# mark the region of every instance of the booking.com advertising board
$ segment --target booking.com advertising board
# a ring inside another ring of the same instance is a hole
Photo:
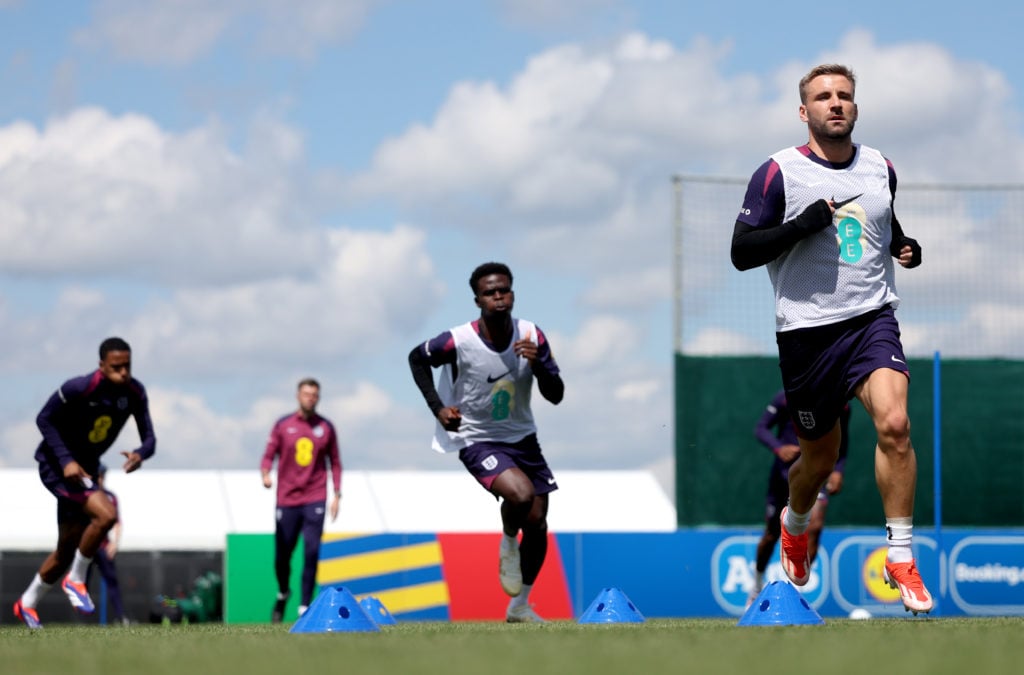
[[[615,588],[625,593],[644,617],[740,617],[754,580],[754,558],[760,532],[741,528],[711,528],[663,533],[569,533],[549,535],[548,559],[530,597],[535,610],[547,619],[577,619],[606,588]],[[320,585],[344,586],[357,597],[375,596],[399,620],[503,620],[507,600],[497,582],[499,534],[429,534],[327,535],[322,542],[317,580]],[[943,530],[941,535],[920,526],[913,537],[919,570],[937,602],[932,616],[961,616],[1024,615],[1024,530]],[[844,617],[858,607],[875,616],[904,616],[898,594],[881,578],[886,549],[881,530],[825,529],[809,583],[800,590],[807,601],[822,617]],[[275,592],[271,535],[229,535],[225,565],[225,612],[228,623],[267,621]],[[766,582],[784,578],[776,549],[766,575]],[[297,594],[298,556],[293,559],[293,601]],[[295,602],[288,607],[294,620]]]

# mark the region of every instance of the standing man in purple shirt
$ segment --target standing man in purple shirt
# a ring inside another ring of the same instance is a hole
[[[408,356],[412,375],[436,421],[433,448],[441,453],[458,451],[461,462],[483,487],[502,500],[500,509],[504,535],[499,549],[499,580],[510,601],[505,618],[512,623],[543,622],[528,604],[528,596],[546,558],[548,495],[558,487],[542,453],[530,405],[532,385],[535,378],[542,396],[555,405],[563,399],[564,386],[545,334],[534,323],[513,317],[512,273],[505,264],[492,262],[478,266],[468,280],[481,318],[453,328],[414,348]],[[433,380],[432,367],[442,367],[438,391]]]
[[[278,420],[272,428],[261,463],[262,482],[267,489],[272,487],[271,469],[277,456],[277,482],[275,544],[275,572],[278,585],[278,594],[270,617],[273,622],[281,622],[290,592],[291,557],[301,531],[304,542],[304,560],[299,611],[300,617],[312,602],[327,500],[327,472],[329,463],[333,488],[329,509],[332,522],[337,518],[341,494],[341,467],[339,447],[334,425],[315,411],[320,399],[320,386],[316,379],[308,378],[299,382],[297,390],[298,410]]]
[[[763,590],[765,572],[781,533],[780,515],[787,502],[789,495],[788,477],[790,468],[800,455],[799,440],[791,418],[784,390],[780,390],[774,396],[760,417],[755,428],[755,438],[773,453],[774,459],[770,471],[765,503],[765,529],[757,547],[755,565],[755,581],[747,601],[748,607]],[[838,458],[832,471],[818,493],[807,531],[809,564],[813,565],[817,555],[821,533],[823,529],[829,498],[842,490],[844,468],[848,450],[848,436],[850,409],[847,404],[840,415],[841,437]]]
[[[83,614],[91,614],[95,609],[85,583],[89,565],[118,518],[117,508],[95,479],[99,472],[101,456],[114,442],[128,419],[134,417],[142,443],[135,451],[123,451],[125,473],[135,472],[155,451],[155,439],[145,390],[141,382],[131,377],[131,348],[122,338],[112,337],[101,342],[99,368],[93,373],[68,380],[51,396],[37,417],[37,425],[44,437],[35,454],[42,483],[57,499],[58,540],[56,549],[45,559],[31,583],[14,605],[14,614],[30,628],[41,628],[36,606],[39,600],[64,574],[61,587],[74,609]]]
[[[731,261],[740,271],[766,265],[776,297],[776,332],[784,387],[802,452],[789,471],[789,502],[781,514],[781,563],[789,579],[799,587],[809,580],[808,527],[815,498],[837,461],[840,439],[839,413],[851,397],[858,397],[876,427],[875,473],[885,515],[888,546],[883,575],[892,588],[898,588],[906,611],[929,612],[934,603],[917,570],[912,547],[912,525],[917,469],[907,410],[909,373],[894,312],[900,301],[895,289],[894,257],[906,269],[921,263],[921,246],[905,234],[893,211],[897,179],[891,164],[879,151],[851,141],[859,111],[855,101],[855,75],[847,66],[829,63],[812,68],[799,82],[799,116],[808,128],[808,144],[778,151],[753,174],[733,231]]]

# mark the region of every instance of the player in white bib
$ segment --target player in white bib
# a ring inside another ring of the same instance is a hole
[[[917,470],[907,411],[909,375],[894,311],[898,304],[893,259],[907,269],[921,263],[921,247],[904,233],[893,211],[897,180],[891,164],[876,150],[851,141],[857,116],[854,73],[844,65],[826,64],[815,67],[801,79],[799,115],[808,128],[808,144],[776,153],[753,174],[735,226],[731,250],[732,263],[741,271],[766,264],[776,297],[776,330],[783,384],[800,445],[800,457],[789,470],[789,502],[781,514],[781,563],[791,581],[801,587],[810,577],[807,529],[816,496],[835,465],[840,441],[839,413],[850,398],[859,398],[878,431],[874,468],[886,519],[888,550],[883,575],[893,588],[898,588],[905,608],[916,613],[930,611],[934,603],[920,576],[912,551],[912,522]]]
[[[527,600],[546,556],[548,495],[558,487],[541,451],[530,406],[534,378],[543,397],[554,404],[561,402],[565,389],[545,335],[534,323],[513,317],[512,271],[504,264],[491,262],[478,266],[469,279],[475,302],[480,309],[480,318],[447,331],[415,347],[408,356],[413,377],[436,420],[433,448],[440,452],[458,452],[461,461],[481,485],[501,500],[502,537],[499,553],[499,578],[504,591],[512,597],[505,615],[509,622],[542,622]],[[435,388],[432,367],[442,368],[439,384]]]

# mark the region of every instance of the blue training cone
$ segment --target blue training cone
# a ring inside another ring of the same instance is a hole
[[[646,620],[641,613],[621,590],[614,588],[604,588],[579,618],[578,623],[641,623]]]
[[[370,618],[379,625],[394,625],[397,623],[395,619],[389,611],[379,599],[374,596],[367,596],[361,600],[359,604]]]
[[[324,588],[309,607],[290,629],[289,633],[342,632],[351,632],[360,631],[365,632],[380,631],[379,626],[366,612],[349,590],[342,586]]]
[[[775,625],[824,625],[824,620],[807,602],[800,592],[789,581],[774,581],[767,585],[747,609],[738,622],[738,626]]]

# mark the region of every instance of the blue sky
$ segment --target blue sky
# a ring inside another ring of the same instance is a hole
[[[866,1],[847,7],[775,3],[496,0],[418,2],[411,0],[162,0],[74,2],[0,0],[0,318],[3,324],[0,466],[28,467],[38,438],[33,416],[61,380],[91,370],[102,337],[120,334],[134,345],[135,374],[150,389],[161,468],[255,468],[272,421],[294,407],[294,383],[309,374],[324,384],[322,411],[338,423],[349,468],[459,469],[458,461],[430,452],[431,418],[408,374],[405,356],[413,345],[475,315],[466,279],[477,262],[506,260],[516,273],[517,314],[535,321],[549,334],[567,383],[566,402],[556,408],[536,402],[542,441],[554,469],[650,468],[670,481],[672,448],[671,174],[746,177],[774,150],[806,140],[797,115],[796,81],[814,64],[842,60],[858,71],[861,117],[854,138],[884,150],[906,183],[1024,183],[1024,70],[1019,57],[1020,6],[984,1],[924,11],[906,3]],[[719,308],[687,324],[688,351],[771,353],[771,308],[759,304],[757,324],[734,326]],[[1020,327],[1021,279],[1009,270],[993,283],[1010,290],[975,312],[980,295],[964,299],[961,314]],[[926,355],[939,328],[935,308],[908,318],[910,350]],[[963,252],[962,222],[919,236],[933,252]],[[906,283],[910,294],[956,276],[956,267],[926,266]],[[701,259],[709,277],[727,274],[728,256],[713,243]],[[723,199],[718,236],[727,242],[738,201]],[[724,290],[749,282],[768,292],[763,272],[720,282]],[[129,428],[116,448],[130,448],[136,437]]]

